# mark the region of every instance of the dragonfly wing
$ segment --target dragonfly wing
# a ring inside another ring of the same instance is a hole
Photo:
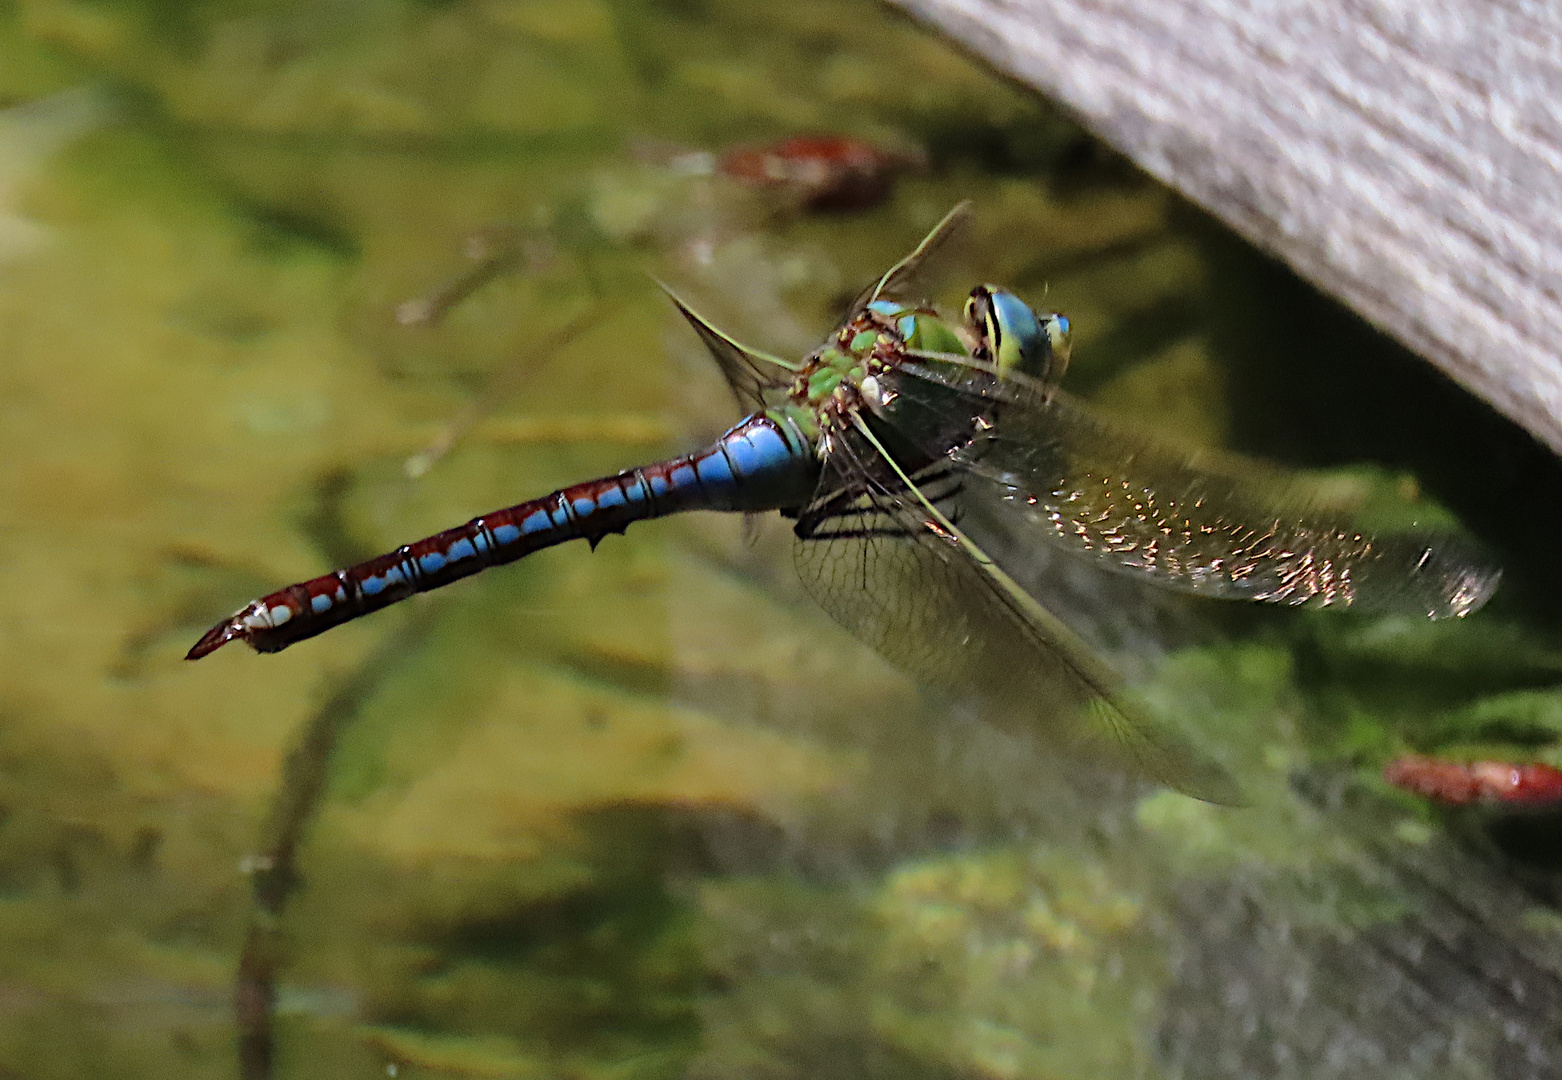
[[[1373,534],[1354,526],[1347,512],[1320,505],[1305,485],[1278,469],[1228,455],[1180,450],[1101,418],[1061,392],[1010,374],[1001,380],[973,378],[970,370],[913,365],[903,371],[905,416],[949,407],[950,393],[964,397],[966,413],[988,417],[989,426],[953,456],[972,476],[996,485],[1008,507],[1050,540],[1100,560],[1107,568],[1141,577],[1159,586],[1208,596],[1295,605],[1336,606],[1437,618],[1466,615],[1485,604],[1501,575],[1472,542],[1457,535],[1432,533]]]
[[[795,563],[806,588],[835,619],[904,672],[927,685],[979,696],[986,716],[1041,734],[1051,748],[1101,759],[1202,799],[1224,803],[1240,803],[1240,790],[1230,776],[1124,699],[1119,677],[1094,657],[1077,637],[998,569],[937,507],[958,494],[951,482],[959,477],[936,466],[910,487],[857,431],[836,431],[816,500],[799,516]]]
[[[929,300],[949,260],[963,245],[968,237],[973,216],[971,201],[965,200],[953,207],[918,244],[916,248],[854,297],[840,325],[849,324],[868,304],[881,299],[901,300],[917,303]]]
[[[746,346],[732,338],[694,310],[666,285],[662,284],[662,288],[695,331],[715,361],[741,408],[748,413],[762,411],[767,407],[766,392],[788,387],[799,369],[797,365],[771,354]]]
[[[949,258],[967,238],[973,216],[971,201],[965,200],[953,207],[910,253],[889,269],[870,290],[864,303],[882,298],[924,300],[931,285],[927,279],[928,275],[937,273],[941,264]]]
[[[701,315],[664,283],[658,282],[691,326],[718,365],[737,402],[746,413],[761,411],[769,405],[768,392],[787,389],[800,369],[799,365],[740,343]],[[967,200],[955,206],[911,252],[855,298],[842,325],[856,316],[868,303],[881,298],[923,299],[926,276],[957,246],[968,230],[972,206]]]

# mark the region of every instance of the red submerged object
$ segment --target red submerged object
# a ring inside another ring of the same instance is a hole
[[[770,145],[736,147],[721,154],[716,164],[717,172],[749,186],[786,189],[797,196],[808,210],[853,210],[871,208],[886,197],[897,174],[921,164],[918,156],[904,151],[889,150],[858,139],[837,135],[795,136]]]
[[[1433,800],[1455,805],[1492,802],[1512,804],[1547,805],[1562,802],[1562,770],[1538,763],[1519,764],[1491,761],[1467,763],[1453,762],[1417,755],[1404,755],[1385,765],[1384,778],[1395,786]]]

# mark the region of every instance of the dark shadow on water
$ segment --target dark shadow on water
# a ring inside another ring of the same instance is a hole
[[[1545,876],[1547,880],[1546,900],[1555,906],[1562,902],[1562,808],[1548,808],[1527,812],[1500,813],[1487,823],[1485,831],[1490,840],[1503,855],[1527,872]]]
[[[1198,212],[1186,210],[1220,288],[1210,314],[1217,346],[1230,362],[1234,441],[1240,450],[1304,466],[1325,467],[1370,460],[1415,474],[1426,492],[1457,513],[1467,528],[1493,549],[1506,574],[1497,604],[1549,628],[1556,628],[1555,607],[1562,598],[1562,566],[1556,557],[1557,538],[1562,535],[1562,461],[1527,432],[1458,385],[1433,366]]]

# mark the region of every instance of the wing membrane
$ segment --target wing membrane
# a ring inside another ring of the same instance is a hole
[[[971,201],[965,200],[953,207],[913,250],[857,295],[849,306],[842,324],[849,322],[868,304],[880,299],[894,299],[918,302],[928,300],[949,258],[962,246],[968,236],[973,215]]]
[[[774,355],[749,347],[735,340],[694,310],[666,285],[659,283],[680,312],[693,328],[716,363],[739,405],[746,412],[756,412],[766,408],[768,392],[783,389],[788,386],[799,369],[797,365]]]
[[[1205,800],[1239,803],[1240,790],[1226,773],[1123,699],[1121,681],[1070,632],[987,558],[936,504],[879,451],[865,430],[836,431],[817,500],[799,516],[795,563],[806,588],[829,614],[895,665],[923,683],[961,693],[975,692],[994,721],[1038,733],[1054,749],[1103,759]]]
[[[1471,542],[1455,535],[1420,533],[1373,535],[1354,526],[1346,513],[1318,506],[1301,485],[1278,470],[1225,455],[1181,451],[1098,417],[1062,393],[1016,376],[989,377],[972,361],[968,364],[913,364],[902,370],[906,416],[950,412],[949,394],[965,398],[964,414],[984,416],[984,426],[966,446],[952,449],[955,459],[973,475],[998,486],[1006,505],[1052,541],[1100,560],[1105,567],[1141,577],[1163,587],[1204,595],[1294,605],[1338,606],[1439,618],[1465,615],[1486,603],[1501,577]],[[928,451],[951,448],[948,437]]]

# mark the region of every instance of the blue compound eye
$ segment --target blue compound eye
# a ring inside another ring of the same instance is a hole
[[[1050,340],[1044,332],[1034,312],[1013,293],[989,287],[993,322],[996,328],[993,334],[993,358],[1001,372],[1016,370],[1037,376],[1045,366],[1046,358],[1050,352]]]
[[[1069,323],[1066,317],[1055,313],[1042,318],[1013,292],[986,284],[973,290],[965,309],[966,323],[976,337],[978,358],[992,362],[1001,374],[1015,370],[1041,380],[1057,379],[1067,365],[1069,352]]]

